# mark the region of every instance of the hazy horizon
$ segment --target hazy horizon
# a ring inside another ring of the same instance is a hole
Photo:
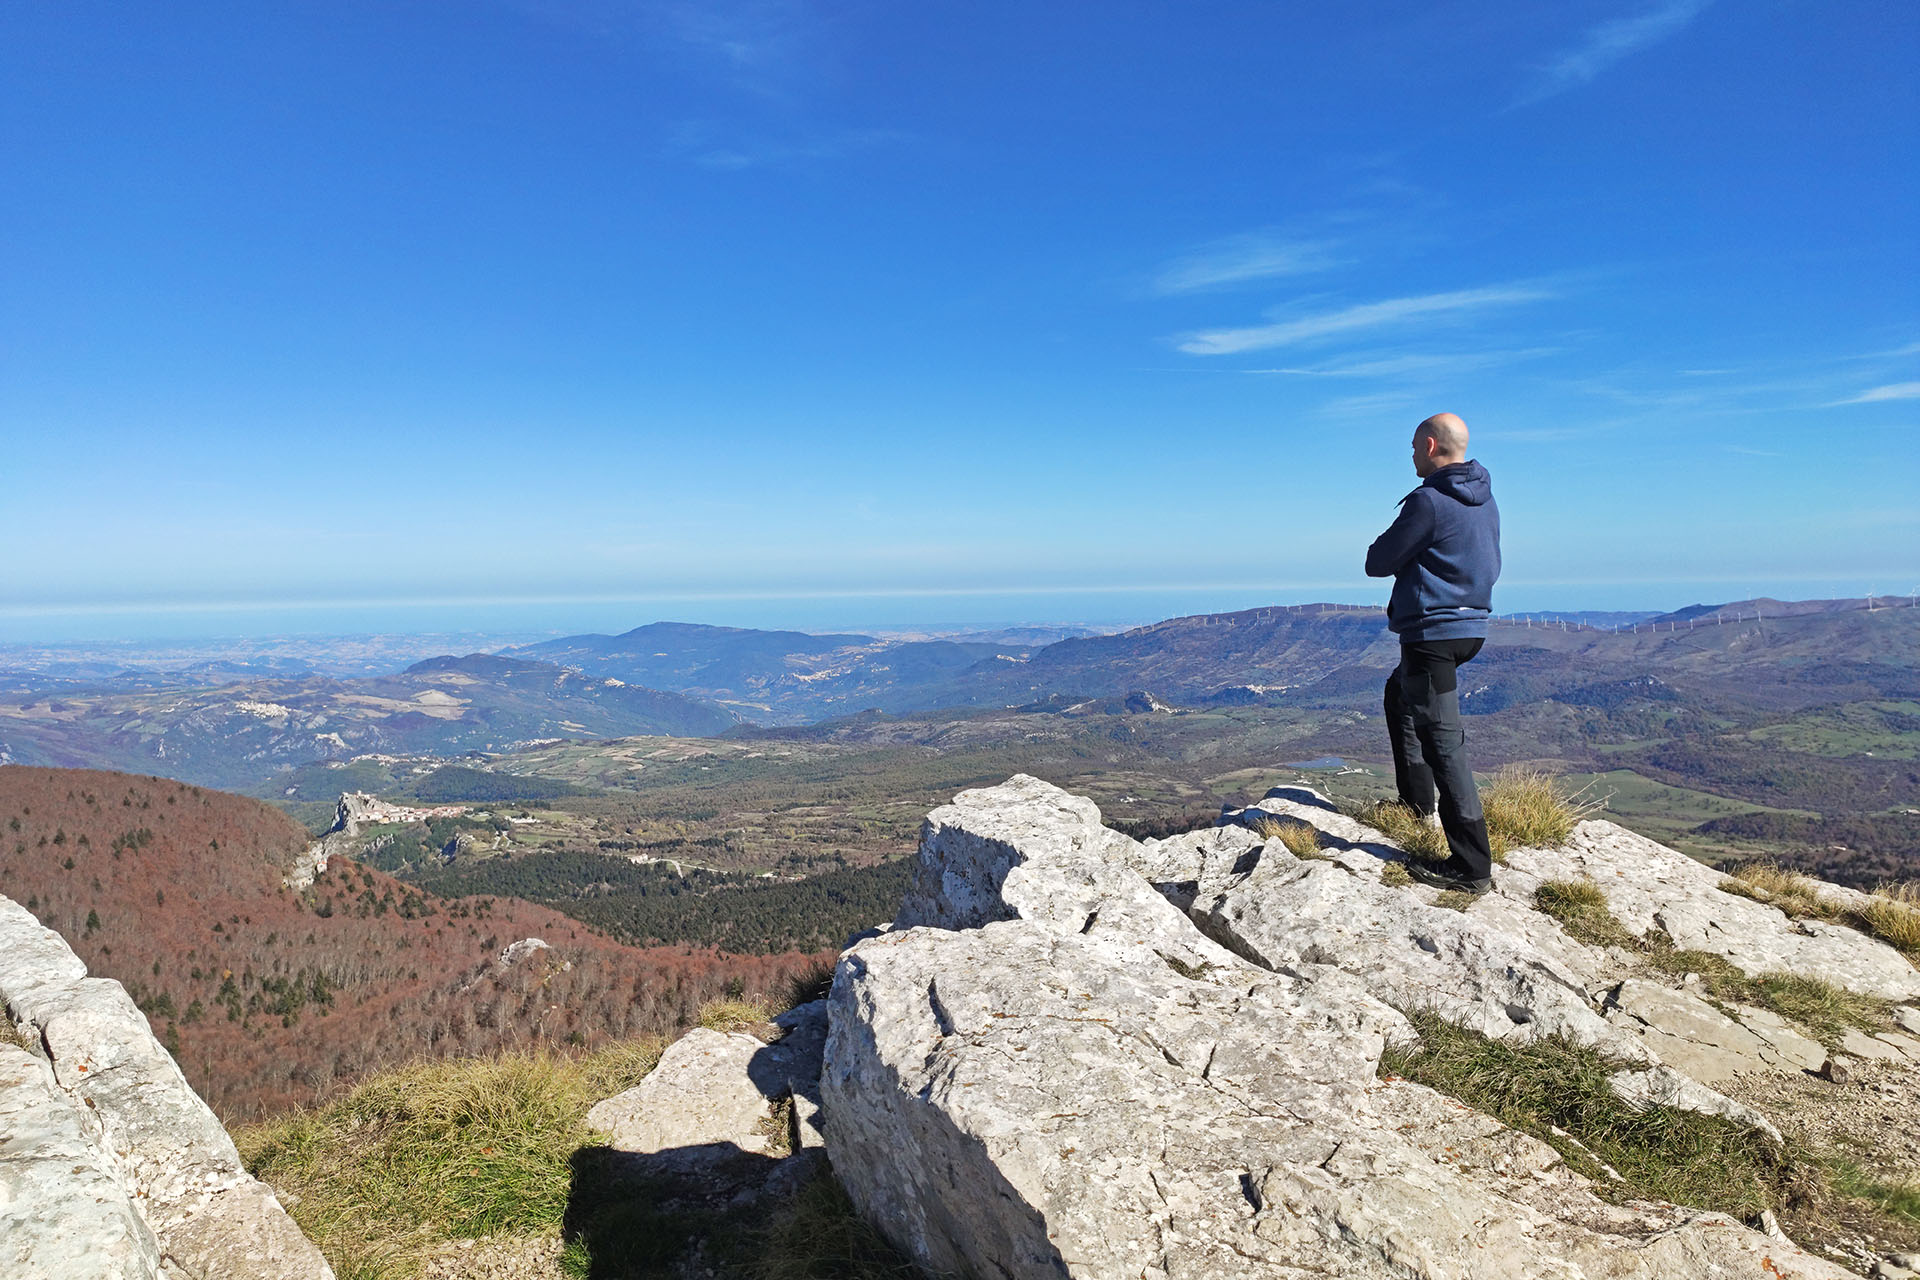
[[[574,634],[616,634],[659,621],[811,632],[977,631],[1030,626],[1126,627],[1187,615],[1306,603],[1383,604],[1387,592],[1384,583],[1373,590],[1239,587],[1096,589],[1069,592],[824,594],[715,597],[638,597],[624,600],[468,602],[318,602],[301,605],[156,606],[53,613],[0,608],[0,645],[125,644],[371,636],[470,636],[516,643]],[[1643,583],[1499,587],[1496,613],[1663,612],[1691,606],[1765,597],[1784,600],[1859,598],[1870,593],[1904,601],[1920,587],[1891,591],[1881,582],[1761,579],[1747,582]]]

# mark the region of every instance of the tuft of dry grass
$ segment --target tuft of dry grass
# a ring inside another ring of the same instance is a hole
[[[30,1043],[26,1036],[20,1033],[11,1019],[5,1015],[4,1009],[0,1009],[0,1044],[12,1046],[31,1052],[36,1052],[36,1046]]]
[[[1508,851],[1519,848],[1557,849],[1568,841],[1579,822],[1604,808],[1604,800],[1589,796],[1586,791],[1566,792],[1557,777],[1539,768],[1509,766],[1499,771],[1480,791],[1490,845],[1497,860],[1502,860]]]
[[[721,999],[704,1004],[698,1012],[698,1025],[704,1028],[726,1032],[746,1031],[760,1027],[770,1021],[773,1012],[763,1003],[757,1000],[733,999]]]
[[[1734,867],[1718,887],[1722,890],[1777,907],[1791,917],[1832,921],[1848,925],[1879,939],[1912,957],[1920,957],[1920,882],[1882,885],[1859,908],[1848,908],[1825,894],[1826,885],[1812,877],[1785,869],[1768,862],[1756,862]]]
[[[790,1009],[819,1000],[827,998],[830,993],[836,966],[834,959],[819,959],[788,977],[786,991],[786,1008]]]
[[[1768,862],[1754,862],[1735,867],[1719,885],[1720,890],[1775,906],[1791,917],[1833,920],[1842,916],[1841,907],[1822,893],[1822,885],[1811,877],[1786,870]]]
[[[1379,831],[1393,844],[1411,856],[1430,861],[1444,861],[1450,853],[1443,831],[1398,801],[1381,800],[1350,810],[1348,816]]]
[[[1632,949],[1640,945],[1640,940],[1625,927],[1612,912],[1604,891],[1595,883],[1585,880],[1551,880],[1542,883],[1535,891],[1534,904],[1537,909],[1559,922],[1566,933],[1577,941],[1599,947],[1617,946]]]
[[[1410,874],[1403,863],[1393,862],[1385,864],[1381,872],[1381,882],[1390,887],[1410,887],[1414,882]]]
[[[1263,818],[1253,825],[1252,830],[1264,840],[1276,840],[1294,857],[1307,860],[1325,860],[1326,855],[1321,850],[1321,833],[1317,828],[1306,822],[1294,819]]]
[[[1861,923],[1875,936],[1916,959],[1920,959],[1920,881],[1910,881],[1903,884],[1882,886],[1876,889],[1859,913]]]

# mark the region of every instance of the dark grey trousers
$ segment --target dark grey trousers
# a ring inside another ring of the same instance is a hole
[[[1465,751],[1465,735],[1459,708],[1457,668],[1477,655],[1484,642],[1478,638],[1402,643],[1400,664],[1386,682],[1384,704],[1392,745],[1398,794],[1403,803],[1422,815],[1438,812],[1451,852],[1447,870],[1468,879],[1484,879],[1490,875],[1491,855],[1482,808]]]

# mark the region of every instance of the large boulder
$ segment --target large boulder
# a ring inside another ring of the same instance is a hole
[[[1539,1034],[1539,1022],[1639,1055],[1641,1078],[1657,1074],[1698,1106],[1726,1100],[1664,1064],[1642,1038],[1611,1022],[1556,948],[1477,913],[1446,912],[1409,890],[1390,903],[1363,830],[1332,861],[1296,860],[1241,830],[1201,834],[1179,846],[1140,846],[1103,828],[1093,804],[1028,777],[964,794],[927,818],[914,885],[893,928],[852,946],[836,970],[822,1088],[833,1167],[861,1212],[930,1271],[1011,1277],[1531,1277],[1685,1280],[1746,1274],[1825,1279],[1849,1273],[1722,1215],[1654,1203],[1611,1204],[1545,1145],[1415,1083],[1378,1078],[1382,1049],[1413,1034],[1393,1005],[1425,983],[1429,1009],[1502,1035]],[[1358,958],[1364,944],[1401,946],[1429,958],[1368,964]]]
[[[20,905],[0,896],[0,1000],[14,1026],[42,1055],[34,1060],[52,1086],[52,1100],[77,1116],[97,1167],[106,1172],[158,1248],[168,1276],[243,1280],[332,1280],[331,1268],[266,1187],[247,1173],[225,1128],[192,1089],[119,982],[91,977],[55,932],[46,929]],[[14,1140],[11,1132],[2,1156],[19,1160],[43,1149],[34,1142]]]
[[[789,1189],[816,1171],[824,1144],[820,1128],[819,1083],[826,1030],[826,1004],[815,1001],[777,1016],[770,1039],[740,1031],[695,1028],[668,1047],[655,1067],[638,1085],[596,1104],[587,1115],[588,1126],[605,1133],[619,1173],[652,1182],[657,1192],[684,1201],[737,1203]]]

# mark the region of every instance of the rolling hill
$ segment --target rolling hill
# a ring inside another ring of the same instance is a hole
[[[795,954],[746,957],[687,947],[639,949],[614,943],[553,910],[498,895],[451,900],[341,858],[306,892],[286,890],[281,877],[309,841],[305,831],[267,804],[166,779],[95,771],[0,767],[0,889],[61,933],[94,974],[121,980],[202,1096],[229,1118],[329,1097],[368,1071],[420,1056],[484,1054],[538,1042],[565,1046],[672,1028],[734,980],[761,990],[802,961]],[[530,937],[547,945],[507,949]]]
[[[456,755],[469,751],[502,751],[537,740],[657,733],[702,735],[723,732],[738,718],[710,702],[528,660],[478,654],[428,659],[394,675],[348,680],[317,678],[133,689],[104,685],[72,685],[49,690],[18,689],[0,695],[0,762],[160,772],[203,785],[243,788],[257,786],[280,768],[379,753]]]

